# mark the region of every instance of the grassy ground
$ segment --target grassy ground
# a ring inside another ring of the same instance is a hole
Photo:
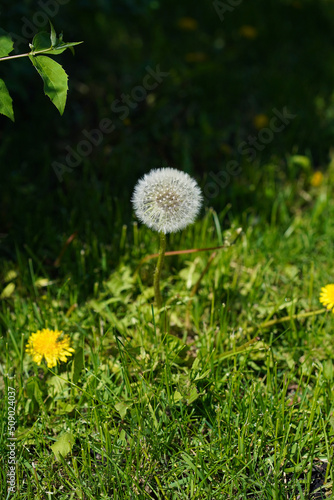
[[[0,450],[1,498],[6,498],[8,465],[8,386],[15,391],[16,419],[16,493],[10,498],[31,499],[250,499],[276,500],[333,498],[333,315],[319,308],[320,288],[334,281],[333,268],[334,173],[332,148],[334,128],[333,3],[323,0],[262,0],[241,3],[221,19],[212,2],[198,3],[188,0],[127,0],[116,2],[80,0],[63,4],[52,22],[67,40],[85,40],[74,56],[64,53],[59,60],[68,73],[70,87],[66,111],[61,118],[42,92],[42,81],[23,59],[3,63],[1,77],[7,82],[14,100],[15,124],[0,116],[0,400]],[[206,196],[203,209],[196,225],[168,239],[167,251],[225,245],[225,249],[166,257],[162,278],[163,295],[168,317],[168,329],[161,329],[158,314],[152,307],[154,258],[141,263],[144,257],[157,252],[158,239],[154,233],[134,222],[130,198],[137,179],[150,169],[169,165],[194,175]],[[70,359],[53,369],[38,367],[24,351],[30,334],[44,328],[64,330],[76,351]],[[105,118],[112,119],[116,128],[60,182],[51,166],[55,160],[64,163],[68,147],[75,151],[83,138]],[[112,105],[143,83],[150,66],[170,74],[123,118]],[[36,19],[36,1],[2,1],[1,27],[22,36],[24,19]],[[284,109],[296,116],[268,142],[268,128],[276,112]],[[225,186],[213,185],[214,174],[225,177],[228,161],[237,161],[242,171],[229,177]],[[244,149],[253,139],[263,139],[253,158]],[[17,51],[28,51],[28,40]]]
[[[230,207],[218,214],[208,206],[194,226],[169,238],[168,250],[197,248],[227,244],[226,248],[217,251],[200,282],[196,293],[191,292],[210,259],[212,251],[166,258],[162,279],[163,290],[169,321],[167,330],[161,329],[152,307],[152,284],[153,258],[137,268],[142,258],[157,251],[157,241],[151,231],[136,224],[124,226],[121,235],[109,233],[109,244],[99,243],[92,227],[83,240],[80,234],[69,243],[55,266],[48,265],[25,249],[17,249],[17,264],[3,263],[3,289],[0,320],[4,335],[1,340],[2,370],[14,379],[1,378],[1,390],[14,387],[16,394],[17,427],[16,431],[17,493],[13,498],[93,499],[97,498],[198,499],[305,499],[332,498],[334,421],[333,416],[333,318],[330,312],[294,320],[294,315],[318,309],[320,287],[332,282],[334,204],[331,167],[319,187],[312,187],[307,176],[294,183],[275,184],[273,176],[266,175],[258,189],[270,191],[276,202],[267,218],[252,209],[236,215]],[[23,351],[30,332],[45,328],[59,328],[70,335],[75,351],[73,358],[53,369],[37,367]],[[2,432],[2,498],[6,498],[6,403],[1,408]],[[72,448],[65,457],[57,456],[51,447],[64,433]],[[113,207],[122,228],[122,205]],[[272,319],[280,321],[268,327],[260,325]],[[236,231],[240,226],[244,231],[235,241]],[[286,315],[291,319],[280,322]]]

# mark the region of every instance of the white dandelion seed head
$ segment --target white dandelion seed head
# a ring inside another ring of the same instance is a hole
[[[168,167],[169,168],[154,169],[139,180],[134,190],[132,201],[137,218],[151,229],[165,234],[178,231],[193,223],[199,212],[203,198],[199,187],[194,179],[184,172]]]

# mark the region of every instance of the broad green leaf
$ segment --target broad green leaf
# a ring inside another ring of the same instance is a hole
[[[61,460],[60,459],[60,454],[64,457],[70,452],[73,446],[75,441],[74,436],[70,433],[66,433],[62,435],[61,435],[59,439],[52,445],[51,444],[51,448],[55,455],[57,461]]]
[[[174,396],[174,402],[176,403],[182,400],[183,398],[180,392],[176,390],[175,389]]]
[[[43,31],[36,34],[33,39],[32,45],[33,47],[32,52],[46,51],[47,49],[47,54],[54,55],[60,54],[65,51],[67,47],[61,48],[56,50],[52,48],[50,39],[50,35],[47,31]]]
[[[12,99],[4,82],[1,78],[0,81],[0,113],[8,117],[14,122],[14,115],[12,103]]]
[[[201,380],[207,377],[208,377],[209,373],[211,372],[211,368],[205,371],[206,372],[199,374],[201,373],[197,373],[196,378],[195,376],[194,381]]]
[[[73,412],[73,411],[76,407],[76,404],[71,404],[66,402],[60,401],[58,401],[56,409],[56,414],[61,415]]]
[[[5,299],[11,296],[15,290],[15,284],[13,283],[9,283],[2,291],[0,295],[0,299]]]
[[[197,399],[199,395],[196,386],[193,384],[191,384],[186,400],[187,400],[187,404],[191,404],[193,402]]]
[[[34,36],[32,43],[32,48],[33,52],[44,50],[51,48],[50,35],[49,33],[45,31],[41,31]]]
[[[40,389],[39,384],[35,377],[30,377],[27,381],[25,385],[25,395],[27,399],[27,402],[30,401],[29,407],[32,407],[36,409],[40,406],[40,402],[42,401],[42,394]],[[43,402],[42,405],[43,407]]]
[[[311,161],[308,157],[301,155],[294,155],[290,157],[289,161],[292,165],[293,164],[297,165],[303,168],[307,171],[311,168]]]
[[[5,275],[5,276],[3,280],[4,282],[8,282],[13,280],[18,277],[18,275],[17,271],[13,270],[9,270]]]
[[[53,281],[51,281],[45,278],[37,278],[35,282],[35,286],[39,288],[45,287],[50,285],[53,284]]]
[[[8,55],[13,49],[14,46],[13,41],[10,36],[7,32],[0,28],[0,57],[4,57]]]
[[[83,350],[82,348],[78,348],[75,354],[72,367],[72,382],[77,385],[84,363],[83,354]]]
[[[324,378],[329,381],[332,382],[334,377],[334,370],[333,361],[328,359],[329,360],[324,361],[323,366],[323,370]]]
[[[32,63],[44,81],[44,93],[48,96],[59,111],[62,116],[65,108],[68,86],[67,82],[68,80],[67,75],[62,66],[49,57],[43,56],[29,56]]]
[[[118,402],[120,403],[116,403],[115,406],[116,411],[120,414],[121,418],[124,419],[128,409],[131,408],[132,404],[133,403],[122,402]]]
[[[59,394],[63,394],[63,396],[65,392],[68,387],[68,383],[65,379],[69,380],[69,375],[70,374],[66,373],[60,377],[56,375],[47,380],[47,384],[49,388],[49,395],[55,396]]]
[[[76,45],[83,43],[84,42],[70,42],[66,43],[60,40],[56,39],[56,43],[53,45],[51,45],[50,34],[45,31],[41,31],[34,36],[32,44],[33,47],[32,52],[47,51],[47,55],[56,55],[60,54],[66,50],[67,48],[71,48]]]

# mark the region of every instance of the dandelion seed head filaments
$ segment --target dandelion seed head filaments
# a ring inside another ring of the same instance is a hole
[[[195,180],[186,173],[172,168],[163,168],[152,170],[137,182],[134,191],[131,202],[132,201],[137,218],[151,229],[165,234],[178,231],[193,223],[200,210],[203,198],[200,189]]]

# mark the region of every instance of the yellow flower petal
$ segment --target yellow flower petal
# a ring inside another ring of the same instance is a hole
[[[193,52],[185,54],[185,60],[188,62],[202,62],[206,60],[208,56],[207,55],[206,53],[202,52]]]
[[[240,27],[239,32],[240,35],[245,38],[251,39],[255,39],[258,35],[258,31],[252,26],[248,25],[244,25]]]
[[[198,25],[197,21],[193,18],[189,17],[182,17],[184,18],[180,18],[177,23],[180,29],[192,31],[197,29]]]
[[[329,310],[333,310],[334,306],[334,284],[329,284],[324,287],[321,288],[321,291],[319,299],[322,305],[323,305]]]
[[[323,181],[323,177],[324,177],[322,172],[320,171],[315,171],[312,176],[310,181],[312,186],[317,187],[321,185]]]
[[[255,116],[253,120],[253,123],[256,129],[260,130],[261,129],[268,126],[269,122],[269,119],[267,115],[263,114],[259,114]]]
[[[58,361],[67,361],[67,357],[71,357],[74,350],[70,345],[70,339],[68,335],[65,335],[60,339],[62,332],[57,330],[44,329],[31,334],[26,346],[26,352],[32,356],[33,361],[40,365],[43,359],[44,358],[49,368],[55,367]]]

